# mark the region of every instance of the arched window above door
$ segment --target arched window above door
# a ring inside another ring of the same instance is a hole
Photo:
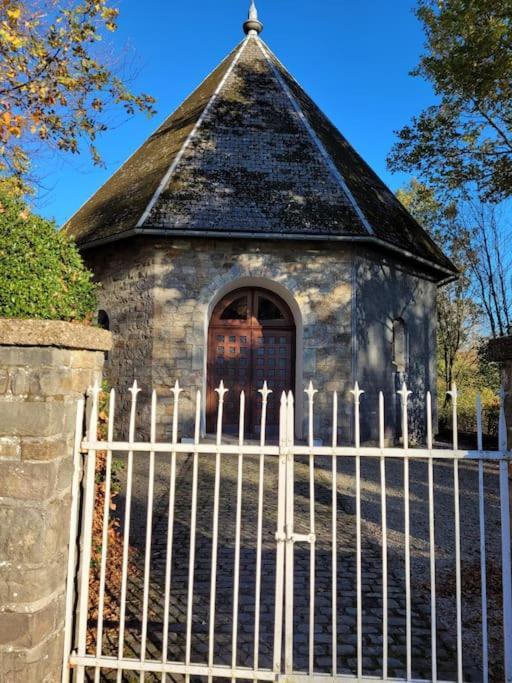
[[[222,312],[220,319],[224,321],[232,320],[243,321],[247,320],[249,311],[248,300],[248,296],[246,295],[236,299],[226,306]]]
[[[251,326],[269,327],[294,326],[294,321],[291,312],[285,302],[269,291],[257,289],[247,289],[234,292],[223,299],[216,307],[212,316],[211,324],[230,322]]]

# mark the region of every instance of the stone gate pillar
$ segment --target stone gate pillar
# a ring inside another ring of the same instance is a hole
[[[111,348],[110,333],[95,328],[62,322],[6,320],[0,318],[0,681],[7,683],[58,683],[61,675],[66,569],[70,514],[70,494],[72,475],[72,453],[77,400],[101,375],[105,352]]]

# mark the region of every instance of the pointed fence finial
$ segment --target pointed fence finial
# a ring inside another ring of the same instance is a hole
[[[357,381],[356,382],[353,390],[350,390],[350,392],[354,397],[355,403],[358,405],[360,401],[360,397],[366,392],[363,390],[361,390],[359,385]]]
[[[244,23],[243,27],[245,34],[251,36],[251,35],[255,36],[259,35],[263,29],[263,24],[259,21],[257,9],[254,0],[251,0],[249,11],[248,20]]]
[[[408,390],[408,388],[406,383],[405,380],[402,384],[402,387],[400,391],[397,391],[397,394],[401,397],[402,403],[402,404],[406,408],[409,397],[412,395],[412,391]]]
[[[257,391],[261,394],[263,403],[267,403],[269,395],[273,393],[268,387],[268,385],[267,381],[264,381],[263,388]]]

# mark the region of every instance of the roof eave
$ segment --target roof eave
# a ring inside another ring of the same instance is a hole
[[[260,232],[232,231],[204,230],[187,230],[167,229],[159,227],[143,227],[130,229],[109,237],[78,243],[80,250],[87,250],[111,243],[137,236],[176,237],[182,238],[193,237],[219,238],[224,239],[228,238],[270,240],[303,241],[363,243],[376,245],[384,249],[401,255],[409,260],[413,260],[421,265],[437,272],[441,277],[437,282],[440,287],[458,279],[459,272],[454,265],[451,269],[389,242],[373,235],[320,235],[312,233],[278,233],[268,234]]]

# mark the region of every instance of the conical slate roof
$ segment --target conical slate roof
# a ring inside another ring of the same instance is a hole
[[[249,35],[68,222],[64,228],[84,247],[139,234],[330,240],[370,241],[407,254],[449,275],[455,272],[454,266],[280,63],[259,36],[259,22],[245,24]]]

